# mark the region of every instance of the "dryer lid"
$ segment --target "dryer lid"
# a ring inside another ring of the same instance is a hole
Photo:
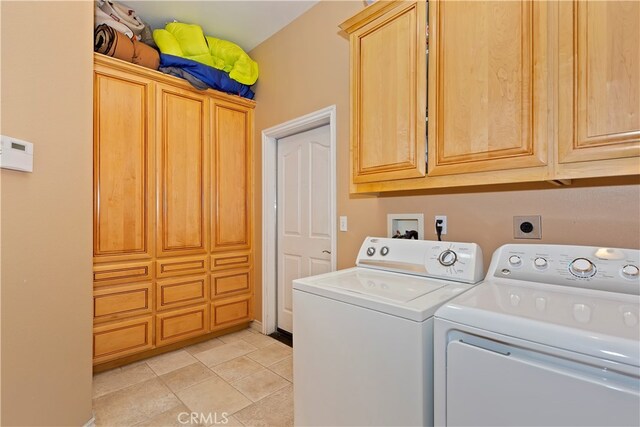
[[[486,281],[444,305],[436,313],[436,317],[497,333],[635,366],[640,366],[640,327],[639,316],[640,296],[587,289],[574,289],[538,283],[498,281]]]

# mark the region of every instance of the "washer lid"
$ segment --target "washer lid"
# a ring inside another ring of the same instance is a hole
[[[640,296],[587,289],[575,289],[538,283],[509,281],[487,281],[443,305],[436,313],[436,317],[490,331],[633,366],[640,366],[640,333],[639,314]]]
[[[349,292],[376,297],[398,303],[405,303],[433,291],[445,286],[445,283],[429,281],[415,276],[395,274],[382,274],[365,269],[361,269],[333,277],[327,277],[314,281],[314,285],[336,288]]]
[[[436,280],[423,277],[357,267],[316,276],[293,280],[293,289],[333,299],[417,321],[422,321],[432,316],[436,309],[443,303],[471,287],[470,285],[463,284],[441,280]]]

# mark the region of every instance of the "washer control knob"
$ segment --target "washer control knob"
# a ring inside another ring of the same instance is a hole
[[[630,264],[626,265],[622,268],[622,275],[626,278],[633,279],[638,277],[640,272],[639,268],[637,266]]]
[[[522,260],[519,256],[515,255],[513,255],[509,257],[508,261],[510,265],[516,267],[521,265],[522,264]]]
[[[441,265],[448,267],[454,265],[457,260],[457,254],[453,251],[449,249],[444,251],[439,255],[438,259]]]
[[[375,254],[376,250],[374,247],[368,247],[366,251],[367,255],[369,256],[373,256]]]
[[[591,277],[596,274],[596,269],[594,264],[589,260],[585,258],[577,258],[572,261],[569,266],[569,271],[575,276],[582,278],[587,278]]]
[[[386,256],[389,252],[389,248],[387,246],[383,246],[381,249],[380,253],[382,256]]]
[[[534,261],[534,265],[536,268],[541,270],[546,268],[548,266],[548,262],[545,258],[541,257],[537,257]]]

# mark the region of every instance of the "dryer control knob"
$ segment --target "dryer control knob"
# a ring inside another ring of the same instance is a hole
[[[519,257],[521,256],[513,255],[509,257],[508,261],[510,265],[516,267],[521,265],[522,263],[522,259]]]
[[[457,254],[453,251],[449,249],[444,251],[439,255],[438,259],[441,265],[448,267],[454,265],[457,260]]]
[[[585,258],[577,258],[570,263],[569,267],[569,271],[575,276],[582,278],[587,278],[591,277],[596,274],[596,269],[594,264],[589,260]]]
[[[632,327],[638,324],[638,320],[637,316],[633,313],[629,311],[623,313],[623,316],[624,322],[627,326]]]
[[[585,304],[578,303],[573,305],[573,314],[575,320],[581,323],[589,323],[591,319],[591,308]]]
[[[389,248],[387,246],[383,246],[381,249],[380,253],[382,256],[386,256],[389,252]]]
[[[621,271],[623,276],[626,278],[633,279],[638,277],[640,272],[639,268],[637,266],[630,264],[628,264],[623,267]]]
[[[536,268],[541,270],[546,268],[548,266],[548,262],[545,258],[541,257],[537,257],[534,261],[534,265]]]
[[[373,256],[375,254],[376,250],[374,247],[371,247],[367,248],[366,252],[368,256]]]

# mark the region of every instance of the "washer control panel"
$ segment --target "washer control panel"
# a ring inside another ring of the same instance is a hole
[[[487,277],[492,277],[594,289],[640,295],[640,250],[629,249],[560,245],[510,244],[501,247],[494,253]]]
[[[356,263],[360,267],[365,267],[449,280],[466,283],[477,283],[483,279],[483,258],[481,249],[477,244],[471,243],[429,241],[423,240],[413,240],[367,237],[362,245]]]

